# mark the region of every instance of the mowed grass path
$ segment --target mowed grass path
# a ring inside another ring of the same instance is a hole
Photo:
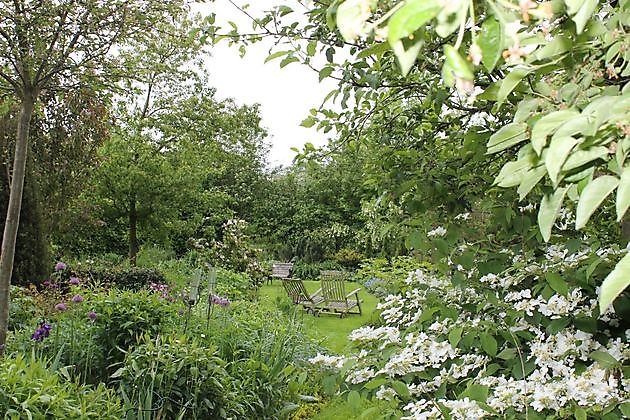
[[[363,289],[360,290],[359,295],[361,301],[362,315],[350,314],[342,318],[336,315],[322,313],[318,316],[314,316],[301,311],[305,331],[308,335],[321,343],[325,347],[336,353],[341,353],[349,345],[348,336],[351,331],[364,325],[377,318],[376,307],[378,303],[378,299]],[[259,292],[261,303],[268,305],[277,305],[278,298],[288,302],[288,298],[280,280],[273,280],[272,285],[264,285]],[[303,281],[307,289],[311,294],[320,288],[320,281]],[[356,283],[347,282],[346,287],[346,292],[350,292],[361,286]]]

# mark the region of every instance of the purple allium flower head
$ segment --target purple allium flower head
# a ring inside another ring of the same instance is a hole
[[[72,285],[79,285],[80,283],[80,279],[78,277],[74,276],[72,276],[71,278],[70,276],[69,283]]]
[[[81,295],[77,294],[71,300],[75,303],[80,303],[84,301],[84,299]]]
[[[52,328],[52,326],[44,321],[43,320],[30,338],[34,341],[41,341],[45,338],[49,336]]]
[[[214,304],[224,307],[228,306],[230,303],[229,299],[220,297],[221,296],[213,295],[212,295],[211,299],[211,303]]]
[[[67,266],[64,262],[58,261],[60,262],[57,262],[54,268],[55,271],[62,271],[66,269],[67,267]]]
[[[87,315],[90,320],[94,321],[97,317],[97,313],[95,311],[91,310],[92,311],[89,311]]]
[[[66,310],[67,308],[65,304],[63,303],[57,303],[59,304],[55,305],[55,309],[61,312]]]

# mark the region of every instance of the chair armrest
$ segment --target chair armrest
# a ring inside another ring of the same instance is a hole
[[[355,294],[357,295],[357,300],[358,298],[358,293],[361,289],[362,288],[358,288],[354,290],[346,295],[346,299],[347,298]]]
[[[320,295],[322,291],[321,287],[320,289],[319,289],[312,294],[311,293],[311,297],[314,297]]]

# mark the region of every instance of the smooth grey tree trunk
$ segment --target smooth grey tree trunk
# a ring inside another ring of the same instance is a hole
[[[10,300],[10,286],[15,252],[15,248],[21,208],[26,166],[30,123],[34,108],[36,96],[33,92],[25,92],[22,99],[17,130],[14,161],[10,186],[9,202],[2,240],[0,259],[0,357],[4,354],[8,329],[9,308]]]

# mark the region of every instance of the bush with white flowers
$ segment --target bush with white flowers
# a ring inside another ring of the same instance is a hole
[[[547,418],[619,418],[630,415],[630,332],[627,297],[623,296],[602,315],[597,308],[597,286],[606,272],[626,251],[612,248],[596,251],[572,243],[526,252],[503,249],[483,256],[477,251],[464,267],[460,262],[461,256],[475,247],[469,244],[460,245],[446,258],[449,270],[441,273],[418,270],[410,273],[400,294],[387,296],[379,305],[381,312],[381,325],[360,328],[349,334],[356,351],[342,359],[320,356],[313,361],[338,371],[343,380],[342,389],[356,390],[372,398],[396,400],[408,419]],[[498,265],[496,260],[503,261],[504,269],[493,273],[487,270]]]

